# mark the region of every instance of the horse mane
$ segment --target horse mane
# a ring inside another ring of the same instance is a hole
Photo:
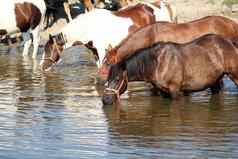
[[[67,43],[67,41],[64,36],[62,32],[59,33],[54,35],[51,37],[57,41],[55,42],[61,45],[63,45]]]
[[[128,74],[135,74],[140,76],[141,75],[145,73],[148,74],[153,70],[156,65],[157,61],[157,54],[154,52],[157,50],[161,48],[162,48],[165,43],[161,42],[162,43],[157,43],[147,48],[144,48],[137,51],[133,54],[127,58],[122,60],[121,62],[117,63],[113,71],[116,71],[116,67],[117,67],[123,70],[127,70],[128,72]]]

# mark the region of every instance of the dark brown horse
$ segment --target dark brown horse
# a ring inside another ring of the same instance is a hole
[[[102,99],[104,104],[112,104],[114,101],[119,99],[120,94],[124,93],[127,88],[128,81],[144,81],[152,83],[152,85],[160,91],[171,96],[173,98],[175,98],[182,93],[187,93],[204,90],[214,85],[221,80],[224,75],[228,75],[235,84],[238,85],[238,39],[232,38],[234,39],[225,38],[219,35],[212,34],[208,34],[186,44],[169,43],[157,43],[151,47],[140,50],[126,60],[112,66],[109,73],[108,80],[108,85]]]
[[[177,24],[164,22],[158,22],[144,27],[134,33],[130,35],[125,39],[118,45],[109,51],[107,53],[103,61],[102,67],[99,72],[100,72],[102,76],[106,76],[108,71],[108,66],[106,65],[114,64],[121,61],[140,49],[148,47],[158,42],[168,42],[185,43],[197,38],[203,35],[208,34],[219,34],[225,37],[233,37],[238,36],[238,24],[235,22],[227,18],[219,16],[209,16],[193,21],[186,23]]]

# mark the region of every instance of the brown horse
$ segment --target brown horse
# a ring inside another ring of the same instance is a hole
[[[120,98],[119,96],[127,89],[127,83],[131,81],[144,81],[152,83],[155,88],[164,93],[169,95],[173,98],[175,98],[182,93],[188,93],[203,90],[212,86],[221,80],[224,75],[228,75],[235,84],[238,85],[238,39],[232,38],[234,39],[225,38],[219,35],[211,34],[207,34],[191,42],[185,44],[169,43],[157,43],[151,47],[140,50],[126,60],[112,66],[109,73],[108,80],[108,87],[106,88],[102,99],[104,104],[111,104]]]
[[[117,63],[128,57],[136,51],[143,48],[149,47],[158,42],[168,42],[185,43],[197,38],[203,35],[211,33],[214,34],[219,34],[225,37],[233,37],[238,36],[238,24],[235,22],[227,18],[219,16],[209,16],[193,21],[186,23],[177,24],[164,22],[158,22],[144,27],[134,33],[130,35],[125,39],[118,45],[106,53],[102,66],[99,72],[102,76],[106,76],[108,73],[108,65]]]

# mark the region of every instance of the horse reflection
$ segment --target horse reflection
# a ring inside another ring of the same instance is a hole
[[[224,108],[223,93],[218,95],[209,97],[204,105],[204,102],[196,101],[190,97],[184,97],[183,100],[169,101],[167,99],[159,97],[137,97],[128,99],[127,104],[123,104],[119,107],[104,106],[103,109],[108,122],[110,132],[111,142],[116,143],[116,145],[126,144],[135,147],[143,143],[143,148],[149,147],[150,148],[161,148],[161,144],[169,144],[172,140],[175,146],[181,142],[179,141],[184,140],[184,146],[194,144],[198,142],[207,145],[215,144],[214,138],[226,138],[230,132],[225,130],[233,120],[228,113],[233,111]],[[237,116],[233,112],[232,117]],[[131,136],[134,140],[128,140]],[[238,121],[238,118],[234,119]]]

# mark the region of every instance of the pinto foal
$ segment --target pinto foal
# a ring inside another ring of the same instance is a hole
[[[34,48],[32,56],[34,58],[36,58],[38,50],[39,42],[40,39],[39,34],[40,29],[42,29],[46,10],[46,6],[44,0],[1,0],[0,3],[0,9],[2,14],[0,14],[0,39],[2,35],[13,34],[17,32],[22,32],[24,41],[25,41],[24,46],[23,54],[24,56],[28,54],[30,45],[31,45],[32,41],[29,35],[30,35],[31,32],[33,36],[33,44]]]
[[[186,44],[168,43],[158,43],[150,47],[138,51],[127,59],[117,64],[112,65],[107,81],[108,85],[104,93],[102,100],[104,104],[111,104],[120,98],[120,94],[124,93],[127,88],[128,82],[135,81],[145,81],[150,83],[160,91],[171,96],[173,98],[177,98],[182,93],[187,93],[204,90],[204,89],[212,87],[220,81],[224,75],[228,75],[233,82],[238,86],[238,38],[230,39],[214,34],[208,34]]]

